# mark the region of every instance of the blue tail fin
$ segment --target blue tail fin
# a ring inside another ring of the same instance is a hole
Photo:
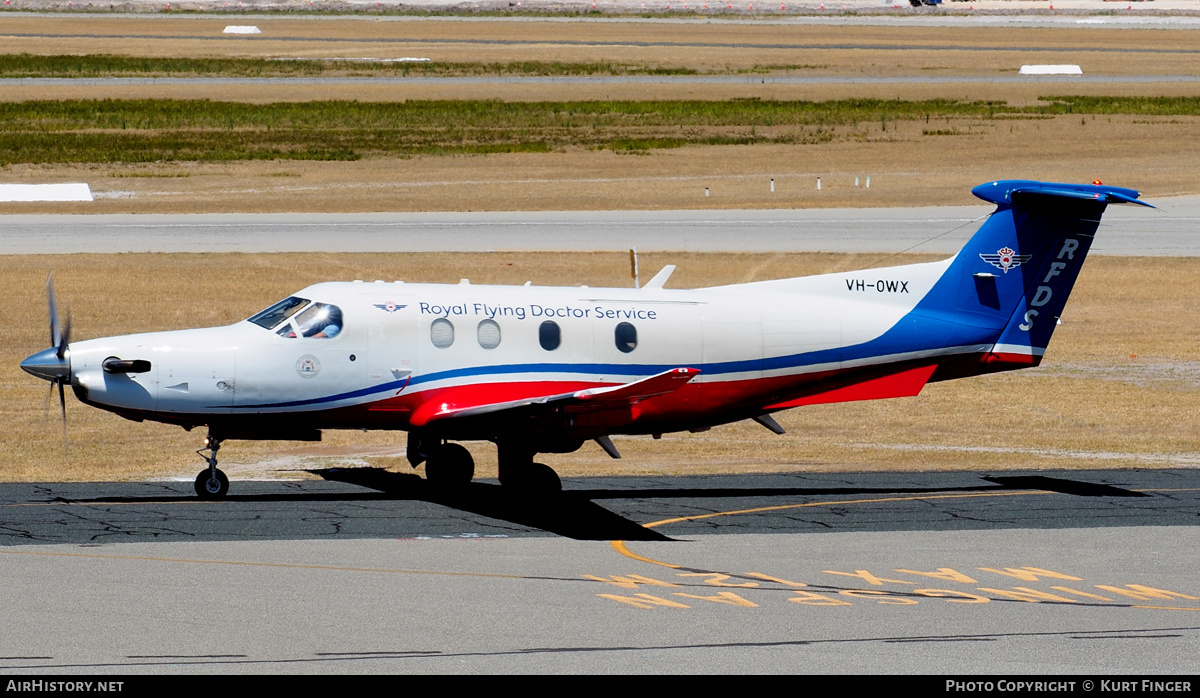
[[[971,368],[962,364],[939,373],[960,375],[1018,368],[1039,363],[1088,252],[1103,213],[1109,203],[1134,203],[1147,206],[1134,190],[1100,185],[1079,185],[1010,180],[981,185],[972,190],[976,196],[998,205],[995,212],[969,241],[918,309],[943,315],[952,314],[956,324],[978,328],[996,339],[990,352]],[[942,374],[934,379],[954,377]],[[947,307],[953,297],[953,308]]]

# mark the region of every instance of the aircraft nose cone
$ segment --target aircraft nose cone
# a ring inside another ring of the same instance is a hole
[[[21,368],[32,375],[49,381],[64,380],[70,377],[70,365],[69,354],[60,359],[55,348],[50,348],[27,357],[20,365]]]

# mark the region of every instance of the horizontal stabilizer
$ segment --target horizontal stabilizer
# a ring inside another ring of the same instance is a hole
[[[1103,205],[1111,203],[1127,203],[1156,208],[1150,204],[1139,200],[1139,192],[1131,189],[1100,184],[1075,184],[1044,182],[1028,180],[999,180],[974,187],[971,192],[977,197],[1005,208],[1017,205],[1024,205],[1036,208],[1044,204],[1061,207],[1064,201],[1099,204],[1099,210],[1103,212]]]

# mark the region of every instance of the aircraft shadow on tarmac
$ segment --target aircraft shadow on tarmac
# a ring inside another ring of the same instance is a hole
[[[475,482],[467,487],[448,490],[436,487],[416,475],[395,473],[379,468],[310,470],[322,478],[362,486],[404,499],[418,499],[580,540],[622,540],[665,541],[671,538],[599,506],[593,499],[709,499],[787,496],[813,496],[891,494],[930,494],[942,492],[993,491],[1012,489],[1039,489],[1083,496],[1142,497],[1146,495],[1111,486],[1042,476],[984,477],[995,484],[963,488],[672,488],[567,490],[556,496],[513,494],[498,485]]]
[[[325,479],[353,484],[383,492],[399,499],[417,499],[516,524],[535,528],[577,540],[625,540],[666,541],[670,538],[610,511],[592,502],[586,491],[567,491],[551,496],[543,494],[515,494],[498,485],[472,481],[467,487],[441,488],[414,474],[395,473],[379,468],[354,468],[350,469],[325,469],[308,471]]]
[[[554,495],[517,493],[493,483],[473,482],[464,487],[450,488],[438,487],[414,474],[396,473],[380,468],[363,467],[320,469],[307,471],[328,481],[355,485],[375,492],[290,492],[229,495],[227,503],[375,501],[422,501],[579,540],[669,541],[673,539],[600,506],[594,500],[630,500],[634,499],[685,500],[694,499],[711,500],[747,498],[898,495],[931,495],[952,492],[996,492],[1008,490],[1042,490],[1087,497],[1144,497],[1148,495],[1108,485],[1044,476],[987,476],[980,478],[992,484],[961,487],[671,487],[624,489],[569,489]],[[178,501],[178,496],[156,498],[134,497],[103,497],[86,500],[89,504],[161,501]]]

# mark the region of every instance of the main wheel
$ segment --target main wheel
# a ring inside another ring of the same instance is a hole
[[[544,464],[534,462],[529,470],[530,489],[536,493],[555,494],[562,492],[562,484],[560,479],[555,470]]]
[[[229,487],[229,481],[226,475],[219,469],[213,470],[206,468],[197,475],[194,485],[196,494],[200,498],[206,500],[217,500],[222,499],[227,495]]]
[[[470,452],[460,444],[448,443],[442,445],[435,449],[428,459],[426,465],[426,478],[431,484],[448,487],[461,487],[471,482],[474,474],[474,463]]]
[[[561,480],[555,471],[547,465],[535,462],[514,472],[506,473],[502,480],[501,484],[523,494],[556,494],[561,492],[562,488]]]

